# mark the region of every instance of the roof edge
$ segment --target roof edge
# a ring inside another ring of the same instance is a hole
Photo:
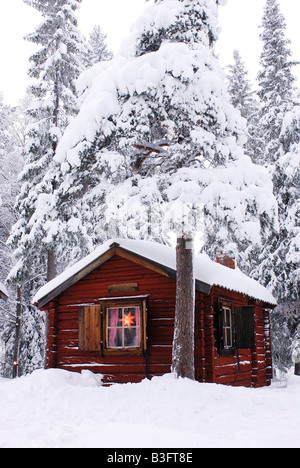
[[[134,262],[172,279],[176,281],[176,266],[174,262],[175,261],[160,263],[161,258],[153,256],[147,256],[144,250],[135,249],[131,249],[129,244],[123,246],[121,240],[117,239],[106,242],[86,257],[78,262],[48,283],[47,283],[37,292],[32,301],[38,308],[42,308],[70,287],[117,254]],[[203,278],[199,278],[196,274],[195,285],[195,289],[200,292],[206,295],[210,293],[213,286],[218,286],[224,289],[234,291],[260,301],[274,308],[276,305],[275,299],[271,301],[271,296],[261,297],[249,294],[249,291],[239,291],[239,289],[232,288],[229,284],[218,284],[218,278],[213,279],[209,274]],[[218,268],[227,268],[218,264]],[[219,275],[224,272],[218,272]]]
[[[119,255],[130,260],[145,266],[176,281],[176,271],[173,269],[122,247],[119,243],[115,242],[110,245],[109,249],[102,253],[95,259],[75,273],[67,278],[66,280],[59,284],[50,291],[41,296],[34,304],[40,309],[50,302],[67,289],[107,261],[115,255]],[[208,295],[212,286],[196,279],[196,290]],[[54,282],[59,276],[52,281]]]
[[[0,291],[0,299],[4,299],[2,300],[7,301],[8,299],[8,295],[7,295],[2,291]]]
[[[7,301],[9,296],[8,293],[7,289],[6,288],[3,283],[0,283],[0,298],[6,301]]]
[[[95,259],[94,259],[87,265],[83,266],[80,270],[76,272],[61,283],[60,283],[50,291],[35,301],[33,298],[33,304],[39,308],[41,308],[51,301],[60,294],[77,282],[82,279],[96,268],[100,266],[108,260],[115,255],[115,247],[112,247]],[[49,286],[50,282],[54,282],[62,275],[60,275],[44,286]]]

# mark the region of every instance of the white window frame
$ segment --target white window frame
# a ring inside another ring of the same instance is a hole
[[[223,318],[222,316],[223,336],[223,348],[226,349],[232,349],[233,347],[233,327],[232,314],[232,310],[231,308],[227,306],[223,306],[222,309]],[[228,335],[227,331],[229,330],[229,343],[228,340]],[[228,315],[228,320],[227,319],[226,315]]]
[[[142,320],[141,311],[141,307],[138,305],[129,305],[119,304],[119,305],[108,307],[106,309],[106,337],[107,349],[112,350],[119,350],[133,348],[139,349],[141,347],[142,339],[142,331],[141,324]],[[108,312],[113,309],[122,309],[122,316],[124,320],[124,309],[138,309],[139,321],[139,325],[133,325],[130,327],[124,326],[124,322],[121,326],[108,326]],[[139,329],[139,343],[135,346],[125,346],[125,330],[129,328]],[[115,330],[122,329],[122,346],[109,346],[109,330],[113,329],[117,329]]]

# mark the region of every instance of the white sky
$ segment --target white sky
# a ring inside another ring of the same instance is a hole
[[[23,39],[25,35],[31,33],[41,20],[40,14],[33,8],[23,3],[23,0],[0,0],[2,4],[0,19],[0,62],[1,66],[0,81],[0,93],[2,90],[6,102],[13,104],[24,95],[26,87],[29,83],[27,73],[29,66],[29,57],[37,48]],[[235,47],[239,50],[249,72],[249,77],[254,81],[257,74],[262,43],[259,39],[259,26],[261,22],[265,0],[228,0],[227,5],[219,8],[220,12],[220,24],[222,31],[217,49],[222,67],[232,63],[232,54]],[[80,29],[87,37],[95,24],[99,24],[108,37],[108,43],[111,50],[117,52],[120,44],[128,33],[130,26],[141,13],[148,4],[143,0],[83,0],[81,8],[77,13]],[[281,11],[285,16],[287,24],[286,36],[292,41],[291,48],[295,59],[300,60],[300,30],[299,26],[300,10],[300,0],[279,0]],[[300,78],[300,67],[294,70]]]

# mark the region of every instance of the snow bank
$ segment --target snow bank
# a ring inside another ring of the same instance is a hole
[[[100,387],[96,376],[88,371],[82,374],[53,369],[36,371],[29,376],[12,381],[0,380],[0,448],[198,448],[235,447],[300,448],[300,378],[291,375],[285,388],[273,386],[259,389],[236,388],[212,384],[203,384],[183,379],[176,379],[172,373],[136,384],[115,385],[111,387]]]
[[[118,239],[112,239],[106,242],[85,258],[77,263],[41,288],[33,298],[32,303],[35,304],[70,278],[92,263],[107,251],[113,243],[117,243],[123,248],[176,271],[176,252],[174,248],[153,242],[140,240]],[[210,260],[208,256],[204,254],[199,254],[195,256],[195,275],[196,279],[212,286],[220,286],[246,295],[268,303],[276,305],[276,301],[270,292],[256,281],[248,277],[238,269],[233,270]]]

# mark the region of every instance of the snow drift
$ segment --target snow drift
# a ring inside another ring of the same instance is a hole
[[[115,385],[110,387],[101,386],[99,377],[88,371],[78,374],[62,370],[36,370],[33,374],[12,381],[0,379],[0,448],[7,448],[212,448],[221,447],[300,448],[300,379],[290,374],[287,386],[281,388],[275,385],[259,389],[253,389],[200,383],[184,379],[176,379],[172,373],[136,384]]]

